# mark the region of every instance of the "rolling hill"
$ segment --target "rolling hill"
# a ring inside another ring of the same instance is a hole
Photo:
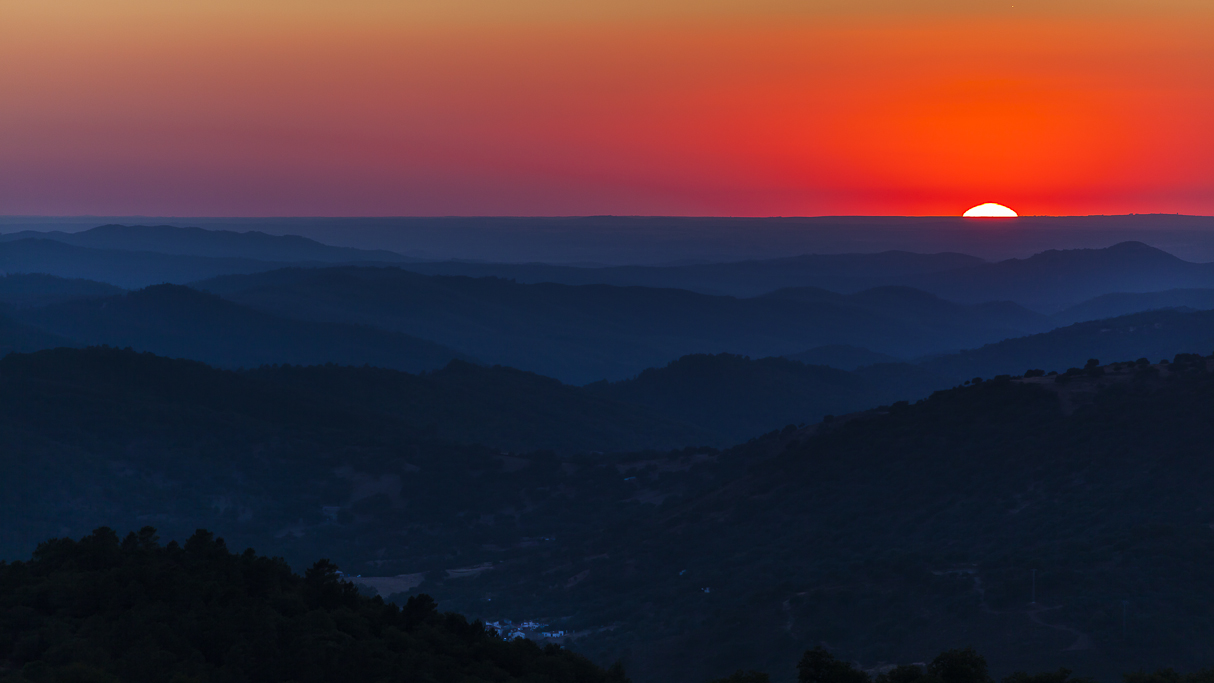
[[[113,296],[124,292],[121,288],[95,281],[80,279],[67,279],[44,274],[9,274],[0,276],[0,303],[15,308],[30,308],[61,303],[72,300]]]
[[[900,400],[915,400],[951,383],[947,380],[906,364],[875,366],[852,372],[775,357],[755,359],[729,354],[685,356],[662,367],[648,369],[631,379],[610,383],[604,381],[585,386],[587,391],[622,402],[648,407],[659,413],[725,437],[723,443],[737,443],[787,425],[819,422],[824,415],[848,413]]]
[[[695,293],[686,290],[598,285],[522,284],[496,278],[425,276],[395,268],[288,269],[252,275],[218,278],[195,284],[235,302],[281,316],[307,320],[375,325],[438,342],[488,362],[534,371],[572,383],[623,379],[687,354],[728,352],[756,357],[785,355],[828,344],[846,344],[905,358],[963,348],[1022,334],[1009,325],[1030,322],[1031,314],[1006,316],[1015,323],[993,323],[1002,313],[989,314],[900,288],[845,298],[828,293],[811,301],[773,296],[744,299]],[[901,312],[909,300],[924,303],[938,314],[922,323]]]
[[[21,321],[51,333],[87,345],[107,344],[198,360],[229,368],[281,363],[302,364],[334,363],[345,364],[366,364],[411,371],[435,369],[446,365],[451,359],[468,357],[429,341],[364,326],[289,320],[243,307],[215,296],[177,285],[159,285],[117,296],[73,301],[15,313]]]
[[[1073,323],[1114,317],[1146,311],[1171,308],[1180,309],[1209,310],[1214,309],[1214,289],[1174,289],[1164,291],[1140,293],[1113,293],[1100,296],[1070,307],[1051,316],[1060,325],[1068,325]]]
[[[683,422],[654,410],[620,401],[535,374],[501,366],[484,367],[456,359],[441,369],[419,375],[373,367],[310,366],[285,366],[263,367],[247,372],[245,376],[270,388],[356,414],[379,416],[418,435],[448,443],[475,444],[514,451],[551,450],[563,454],[593,451],[620,451],[676,448],[691,445],[721,445],[727,441],[718,430],[702,427],[703,421]],[[748,438],[765,430],[758,430],[741,438]]]
[[[978,348],[923,361],[920,366],[931,372],[960,380],[976,376],[988,378],[1000,374],[1020,375],[1030,368],[1064,371],[1071,367],[1082,367],[1090,357],[1107,362],[1133,360],[1144,356],[1153,362],[1179,353],[1204,352],[1214,348],[1214,311],[1186,311],[1159,310],[1076,324],[1040,334],[1006,340]]]
[[[11,274],[26,274],[41,273],[69,279],[87,279],[129,289],[164,283],[182,284],[205,278],[234,273],[253,273],[280,268],[285,264],[245,258],[213,257],[166,254],[147,251],[128,251],[75,246],[54,240],[39,238],[0,242],[0,272]]]
[[[474,277],[501,277],[523,283],[555,283],[571,285],[602,284],[684,289],[704,293],[748,297],[790,287],[817,287],[842,291],[855,291],[899,277],[971,267],[984,263],[983,259],[956,253],[919,254],[902,251],[887,251],[873,254],[808,254],[783,258],[702,264],[663,266],[577,267],[537,263],[518,264],[447,261],[408,264],[407,270],[429,275],[454,275]]]
[[[1214,263],[1191,263],[1140,242],[1123,242],[1104,249],[1049,250],[1025,259],[1013,259],[950,271],[910,276],[901,279],[901,283],[962,303],[979,303],[991,301],[1012,301],[1042,313],[1052,313],[1101,295],[1120,292],[1134,293],[1155,292],[1179,288],[1214,288]]]
[[[321,263],[388,262],[405,262],[414,260],[387,250],[370,250],[331,246],[296,235],[272,235],[256,231],[241,232],[161,225],[154,226],[109,224],[77,232],[27,230],[0,235],[0,243],[27,239],[50,240],[78,247],[129,252],[153,252],[162,254],[216,258],[233,258],[278,263],[316,262]]]

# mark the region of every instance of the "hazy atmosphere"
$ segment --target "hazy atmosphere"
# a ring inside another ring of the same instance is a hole
[[[1214,9],[1200,2],[619,2],[186,2],[0,1],[0,683],[1214,683],[1214,420]]]

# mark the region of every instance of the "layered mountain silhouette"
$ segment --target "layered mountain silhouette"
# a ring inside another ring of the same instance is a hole
[[[872,254],[809,254],[783,258],[723,263],[659,266],[574,267],[538,263],[530,264],[477,263],[453,261],[408,264],[408,270],[429,275],[458,275],[474,277],[500,277],[531,284],[547,282],[572,285],[603,284],[685,289],[705,293],[750,297],[789,287],[818,287],[843,291],[854,291],[901,277],[977,266],[985,262],[981,259],[957,253],[920,254],[901,251],[888,251]]]
[[[1042,313],[1055,313],[1067,307],[1101,295],[1117,292],[1129,293],[1154,292],[1179,288],[1214,288],[1214,263],[1191,263],[1140,242],[1125,242],[1103,249],[1050,250],[1025,259],[1013,259],[950,271],[902,277],[903,283],[960,303],[978,303],[992,301],[1012,301]]]
[[[335,263],[372,262],[407,262],[413,259],[385,250],[370,250],[331,246],[298,235],[272,235],[256,231],[241,232],[161,225],[154,226],[109,224],[77,232],[43,232],[28,230],[0,235],[0,243],[28,239],[48,239],[74,246],[105,250],[129,251],[216,258],[233,258],[282,263],[311,262]]]
[[[811,287],[847,293],[887,286],[905,286],[927,291],[947,300],[969,305],[1008,300],[1047,315],[1094,297],[1115,292],[1154,292],[1175,288],[1214,287],[1214,264],[1192,263],[1140,242],[1123,242],[1104,249],[1049,250],[1027,258],[990,262],[956,253],[918,254],[894,251],[871,254],[807,255],[781,259],[681,266],[630,266],[603,268],[556,266],[541,264],[507,264],[447,262],[411,264],[405,267],[416,272],[432,274],[506,277],[523,283],[604,284],[683,288],[706,293],[755,296],[786,288]]]
[[[42,306],[80,299],[94,298],[117,295],[123,292],[121,288],[96,281],[81,279],[67,279],[39,273],[37,274],[13,274],[0,276],[0,304],[15,308],[28,308]]]
[[[309,364],[331,363],[366,364],[412,371],[435,369],[465,355],[432,342],[395,332],[364,326],[291,320],[252,310],[209,294],[178,285],[160,285],[117,296],[73,301],[15,313],[21,321],[80,344],[103,344],[204,361],[223,367],[251,367],[276,363]]]
[[[298,236],[174,227],[108,225],[76,233],[23,231],[0,236],[0,271],[11,273],[45,273],[68,278],[85,278],[128,288],[164,283],[182,284],[224,275],[258,273],[293,264],[311,266],[344,263],[398,263],[420,274],[503,277],[524,284],[608,285],[682,289],[711,294],[752,297],[782,289],[811,287],[849,294],[888,286],[912,287],[964,305],[1011,301],[1040,313],[1053,314],[1089,299],[1112,293],[1143,293],[1177,289],[1214,288],[1214,264],[1191,263],[1140,242],[1125,242],[1103,249],[1049,250],[1027,258],[990,263],[959,253],[917,254],[898,250],[869,254],[811,254],[785,258],[722,263],[663,266],[582,267],[539,264],[448,262],[415,262],[394,252],[329,246]],[[1073,322],[1076,318],[1063,316],[1062,322]]]
[[[77,342],[68,338],[13,319],[10,314],[4,311],[0,311],[0,357],[13,352],[30,352],[50,348],[75,346]]]
[[[853,370],[860,367],[882,363],[893,363],[899,360],[891,356],[874,352],[864,348],[845,345],[825,345],[795,354],[791,354],[785,357],[811,365],[821,365],[846,370]]]
[[[924,293],[897,287],[848,297],[817,290],[743,299],[680,290],[598,285],[523,284],[497,278],[425,276],[395,268],[292,269],[207,280],[195,285],[246,306],[290,318],[373,325],[436,341],[488,362],[522,368],[573,383],[624,379],[687,354],[727,352],[759,357],[796,353],[822,345],[845,344],[904,358],[964,348],[1040,329],[1042,318],[1015,307],[997,306],[990,310],[951,304]],[[932,311],[920,319],[908,312],[914,307]]]
[[[755,359],[728,354],[686,356],[661,367],[646,370],[634,378],[613,383],[601,382],[585,386],[594,394],[653,409],[659,413],[725,437],[723,443],[737,443],[787,425],[819,421],[827,414],[848,413],[902,400],[915,400],[948,385],[950,380],[908,364],[876,365],[852,372],[775,357]]]
[[[69,279],[89,279],[129,289],[164,283],[184,284],[195,280],[227,274],[260,272],[280,268],[286,264],[245,258],[214,257],[168,254],[145,251],[128,251],[75,246],[51,239],[22,239],[0,243],[0,272],[11,274],[24,273],[42,273]]]
[[[501,366],[487,367],[456,360],[438,370],[417,375],[380,368],[327,366],[286,366],[264,367],[247,372],[245,376],[270,389],[357,414],[379,416],[411,430],[417,437],[464,444],[477,444],[515,451],[553,450],[565,454],[592,451],[618,451],[672,448],[725,442],[719,430],[702,427],[704,420],[682,421],[661,412],[630,404],[535,374]]]
[[[293,264],[308,265],[326,265],[334,263],[398,263],[410,260],[393,252],[334,247],[296,236],[275,236],[254,232],[242,233],[162,226],[132,226],[108,225],[76,233],[25,231],[0,235],[0,273],[42,273],[70,279],[89,279],[129,289],[164,283],[180,284],[225,274],[262,272]]]
[[[1159,292],[1131,293],[1118,292],[1102,295],[1063,310],[1051,316],[1054,321],[1061,325],[1113,317],[1151,310],[1164,309],[1178,309],[1209,310],[1214,309],[1214,289],[1173,289]]]
[[[1155,310],[1108,319],[1079,323],[1045,333],[1006,340],[978,348],[927,360],[921,366],[934,373],[959,379],[1007,374],[1020,375],[1030,368],[1062,372],[1072,367],[1082,368],[1088,360],[1094,358],[1105,362],[1134,361],[1143,356],[1152,362],[1173,357],[1176,353],[1207,352],[1214,349],[1214,311]]]

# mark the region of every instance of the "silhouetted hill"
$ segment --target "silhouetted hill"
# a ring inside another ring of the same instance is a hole
[[[317,561],[300,577],[279,558],[260,557],[250,548],[239,555],[208,531],[198,530],[182,544],[174,540],[161,547],[155,528],[146,526],[122,539],[110,528],[100,528],[77,541],[59,537],[40,544],[30,561],[0,565],[0,608],[7,617],[0,624],[0,679],[8,683],[55,681],[123,681],[128,683],[231,680],[315,683],[363,683],[367,681],[406,681],[627,683],[621,668],[605,671],[584,658],[557,647],[543,649],[526,640],[510,640],[455,613],[440,614],[434,601],[425,595],[410,600],[403,608],[361,596],[328,560]]]
[[[506,367],[484,367],[456,360],[439,370],[418,375],[377,368],[326,366],[264,367],[249,371],[246,376],[278,389],[364,415],[380,415],[423,436],[453,443],[475,443],[518,451],[548,449],[560,452],[666,449],[699,444],[719,445],[724,441],[716,430],[697,428],[636,405],[628,405],[546,377]]]
[[[808,644],[827,643],[840,658],[866,668],[929,660],[933,652],[967,643],[988,654],[994,674],[1062,666],[1109,681],[1123,671],[1171,665],[1190,670],[1211,664],[1214,627],[1191,609],[1214,596],[1199,567],[1214,560],[1207,492],[1214,482],[1207,444],[1214,435],[1214,362],[1208,359],[1150,367],[1106,367],[1098,377],[993,382],[939,393],[924,401],[771,435],[720,454],[699,476],[720,482],[679,501],[670,499],[648,517],[577,539],[578,552],[560,566],[537,559],[529,566],[553,568],[557,582],[503,566],[464,584],[453,580],[427,590],[478,614],[497,614],[476,597],[505,591],[534,591],[533,613],[578,612],[589,623],[632,618],[637,630],[615,629],[579,642],[584,651],[626,652],[638,681],[701,680],[740,668],[769,671],[777,682],[792,680],[791,663]],[[656,498],[671,490],[663,481],[666,462],[628,471]],[[1031,604],[1034,569],[1037,604]]]
[[[976,376],[988,378],[998,374],[1020,375],[1029,369],[1064,371],[1071,367],[1082,367],[1090,357],[1108,362],[1130,360],[1145,357],[1153,362],[1182,353],[1214,349],[1214,311],[1190,312],[1161,310],[1080,323],[1041,334],[1008,340],[924,361],[921,366],[932,372],[960,380]]]
[[[486,361],[534,371],[572,383],[622,379],[690,353],[737,353],[754,357],[777,356],[829,344],[847,344],[894,356],[909,357],[968,347],[1022,333],[989,323],[989,316],[920,293],[908,295],[932,300],[940,313],[923,322],[900,312],[903,289],[882,309],[863,298],[882,298],[879,294],[858,296],[863,305],[833,294],[827,300],[763,297],[747,299],[699,294],[685,290],[597,285],[522,284],[495,278],[425,276],[394,268],[287,269],[254,275],[217,278],[195,285],[244,305],[291,318],[373,325],[436,341]]]
[[[1049,250],[1025,259],[1013,259],[946,272],[903,277],[903,283],[958,302],[1012,301],[1044,313],[1052,313],[1096,296],[1116,292],[1150,292],[1179,288],[1214,287],[1214,263],[1191,263],[1139,242],[1124,242],[1104,249]]]
[[[0,243],[26,239],[52,240],[79,247],[130,252],[153,252],[165,254],[217,258],[235,258],[277,263],[312,262],[347,263],[360,262],[405,262],[413,260],[390,251],[357,249],[331,246],[296,235],[270,235],[259,231],[237,232],[226,230],[209,230],[193,227],[130,225],[112,224],[72,233],[58,231],[42,232],[30,230],[0,235]]]
[[[883,363],[897,362],[896,358],[883,354],[876,353],[863,348],[841,345],[825,345],[799,353],[787,355],[786,357],[809,365],[821,365],[850,371],[862,366]]]
[[[908,287],[884,286],[849,294],[840,294],[817,288],[795,288],[779,290],[767,294],[762,298],[808,302],[823,302],[865,310],[894,320],[922,326],[959,343],[962,347],[972,345],[971,339],[1013,336],[1052,329],[1057,326],[1049,317],[1036,313],[1010,301],[989,302],[973,305],[964,305],[945,300],[933,294]]]
[[[412,371],[440,368],[453,358],[467,357],[434,343],[397,333],[361,326],[290,320],[249,309],[209,294],[178,285],[160,285],[113,297],[75,301],[19,312],[20,319],[50,332],[87,344],[100,344],[144,350],[168,356],[189,358],[225,367],[251,367],[274,363],[311,364],[321,363],[366,364]]]
[[[1067,325],[1079,322],[1109,318],[1150,310],[1173,308],[1186,308],[1198,310],[1207,310],[1214,309],[1214,289],[1174,289],[1165,291],[1142,293],[1116,293],[1103,295],[1068,308],[1051,316],[1059,325]]]
[[[898,400],[915,400],[949,384],[947,379],[919,378],[918,387],[895,381],[888,385],[879,371],[868,377],[824,366],[806,365],[798,361],[772,357],[753,360],[735,354],[685,356],[661,368],[648,369],[631,379],[612,383],[602,382],[586,385],[588,391],[623,402],[641,405],[723,436],[735,443],[786,425],[820,421],[823,415],[847,413]]]
[[[407,270],[430,275],[495,276],[530,284],[547,282],[572,285],[601,284],[685,289],[710,294],[723,294],[741,297],[756,296],[781,288],[810,286],[847,291],[861,289],[902,276],[952,270],[981,264],[983,259],[956,253],[920,254],[901,251],[887,251],[873,254],[808,254],[785,258],[691,265],[653,266],[579,267],[536,263],[524,264],[447,261],[409,264]]]
[[[94,280],[129,289],[164,283],[182,284],[200,279],[235,273],[254,273],[280,268],[285,264],[244,258],[220,258],[80,247],[49,239],[22,239],[0,243],[0,273],[43,273],[63,278]]]
[[[10,311],[0,308],[0,358],[11,352],[30,352],[38,350],[63,346],[76,346],[74,341],[13,319],[10,315]]]
[[[451,545],[476,537],[475,552],[540,545],[538,538],[573,537],[609,520],[637,515],[636,487],[623,480],[620,464],[662,456],[651,451],[635,455],[567,454],[564,458],[545,451],[505,454],[496,448],[439,441],[425,424],[431,417],[449,421],[449,431],[468,424],[489,440],[495,428],[514,440],[563,420],[562,430],[544,438],[594,440],[611,429],[608,419],[622,418],[613,439],[640,438],[659,421],[636,409],[498,369],[483,369],[491,381],[469,379],[478,369],[460,365],[421,379],[374,369],[266,368],[240,373],[128,350],[95,347],[8,355],[0,360],[0,453],[5,453],[5,475],[0,481],[0,560],[27,556],[39,538],[80,532],[101,525],[129,526],[154,521],[165,534],[180,536],[202,525],[216,529],[238,547],[254,544],[297,563],[324,554],[358,559],[350,573],[395,575],[402,562],[437,579],[465,565],[469,549]],[[533,385],[531,393],[513,391],[513,406],[502,409],[504,391],[493,389],[492,384]],[[671,485],[688,489],[696,482],[689,472],[667,477]],[[686,450],[672,457],[702,463],[709,450]],[[487,395],[475,403],[464,400],[479,385]],[[510,417],[538,424],[506,425]],[[503,595],[503,605],[523,604]]]
[[[0,302],[14,308],[28,308],[54,304],[77,299],[94,298],[117,295],[123,292],[121,288],[95,281],[79,279],[67,279],[44,274],[10,274],[0,276]]]

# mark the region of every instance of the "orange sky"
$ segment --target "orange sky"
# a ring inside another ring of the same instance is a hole
[[[984,201],[1002,202],[1024,214],[1166,212],[1214,213],[1214,3],[1177,0],[1150,2],[1030,2],[846,0],[576,3],[544,0],[430,2],[267,0],[197,2],[0,0],[0,214],[215,215],[476,215],[667,214],[702,215],[955,214]]]

